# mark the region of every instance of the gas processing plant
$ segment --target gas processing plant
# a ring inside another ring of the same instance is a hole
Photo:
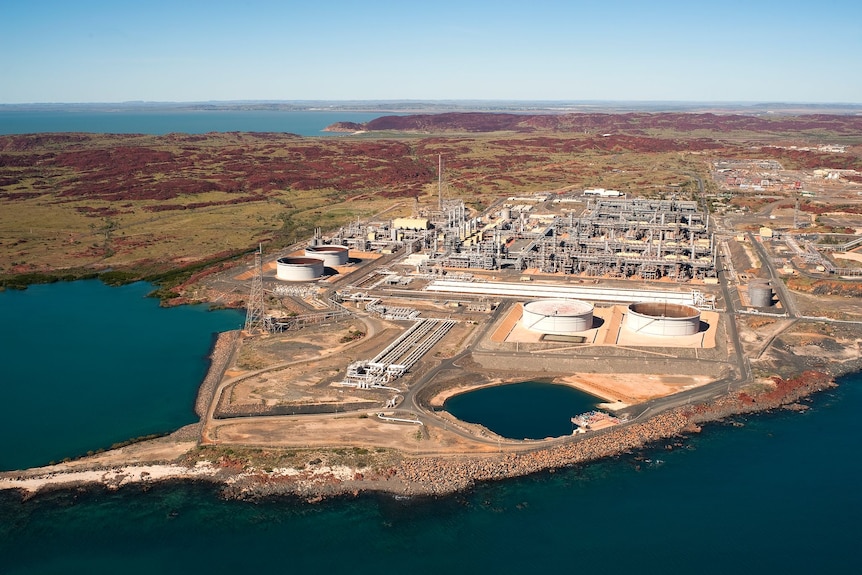
[[[715,277],[715,255],[708,217],[694,201],[603,198],[588,198],[580,215],[571,210],[566,214],[540,213],[535,204],[561,202],[566,198],[551,199],[547,194],[510,199],[515,202],[484,217],[470,216],[460,200],[444,202],[440,209],[421,217],[395,219],[390,222],[366,225],[357,224],[340,230],[331,241],[364,251],[381,250],[392,252],[404,248],[408,254],[422,252],[423,256],[411,260],[424,272],[446,269],[513,270],[613,278],[635,278],[649,280],[668,278],[676,281],[705,280]]]
[[[493,357],[493,363],[515,352],[519,369],[546,369],[546,346],[619,346],[624,354],[639,346],[713,349],[718,320],[709,286],[718,287],[713,234],[708,216],[694,200],[630,198],[612,190],[586,190],[580,193],[541,193],[505,198],[480,213],[469,209],[461,199],[439,199],[436,206],[414,209],[410,217],[357,221],[325,235],[320,230],[308,241],[270,259],[265,272],[260,251],[252,270],[238,277],[253,279],[245,331],[283,332],[365,317],[408,325],[401,334],[333,371],[333,386],[360,395],[382,390],[398,395],[406,390],[404,381],[433,349],[464,340],[471,324],[484,326],[472,345],[474,357]]]

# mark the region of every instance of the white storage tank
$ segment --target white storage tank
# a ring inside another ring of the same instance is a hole
[[[593,327],[593,305],[587,302],[571,299],[543,299],[530,302],[524,305],[522,314],[521,323],[527,329],[549,335],[565,335],[588,330]]]
[[[772,306],[773,293],[770,283],[766,280],[755,280],[750,283],[748,287],[748,293],[751,306],[756,307],[763,308]]]
[[[311,258],[321,259],[325,266],[332,267],[342,266],[348,263],[349,257],[349,248],[342,245],[318,245],[316,246],[310,246],[305,249],[305,256]]]
[[[700,330],[700,311],[696,308],[687,305],[661,302],[644,302],[630,304],[625,318],[625,327],[634,333],[657,336],[681,336],[697,334]]]
[[[290,281],[310,281],[321,277],[324,272],[324,264],[323,260],[317,258],[299,257],[284,257],[277,260],[277,272],[276,277],[281,280]]]

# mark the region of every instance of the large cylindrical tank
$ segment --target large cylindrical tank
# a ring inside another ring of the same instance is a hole
[[[317,258],[299,257],[284,257],[277,260],[277,272],[276,277],[281,280],[290,281],[310,281],[321,277],[324,272],[324,264],[323,260]]]
[[[348,263],[349,257],[349,248],[341,245],[319,245],[315,246],[310,246],[305,249],[305,256],[323,260],[325,266],[332,267],[342,266]]]
[[[751,306],[763,308],[772,306],[773,291],[768,281],[764,280],[762,281],[752,281],[748,286],[748,293]]]
[[[625,320],[625,327],[635,333],[658,336],[680,336],[696,334],[700,329],[700,311],[696,308],[687,305],[655,302],[642,302],[629,305]]]
[[[591,329],[593,324],[593,305],[587,302],[571,299],[543,299],[530,302],[524,305],[522,314],[521,323],[527,329],[549,335],[565,335]]]

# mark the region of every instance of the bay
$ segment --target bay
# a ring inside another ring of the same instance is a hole
[[[96,279],[31,286],[24,291],[8,290],[0,293],[0,367],[0,439],[0,469],[4,470],[43,465],[140,436],[169,432],[197,420],[193,403],[208,365],[207,356],[216,333],[242,326],[243,314],[235,310],[209,311],[207,306],[159,307],[159,300],[145,297],[155,286],[141,282],[116,288],[108,287]]]
[[[160,135],[170,133],[201,134],[211,132],[285,132],[305,136],[338,136],[344,133],[322,131],[327,126],[340,121],[363,123],[378,117],[393,114],[384,112],[239,110],[174,110],[170,109],[98,111],[73,109],[67,110],[12,110],[0,108],[0,135],[65,132],[74,132]]]

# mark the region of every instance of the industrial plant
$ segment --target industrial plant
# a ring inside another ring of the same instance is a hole
[[[350,362],[330,384],[362,394],[383,390],[402,393],[426,355],[447,341],[450,334],[478,323],[488,332],[474,343],[501,351],[527,349],[536,354],[554,345],[613,346],[619,345],[706,348],[713,346],[718,320],[714,311],[717,279],[715,243],[708,216],[694,200],[629,198],[616,190],[590,189],[562,194],[538,193],[504,198],[480,213],[469,209],[462,200],[439,197],[436,207],[415,208],[411,216],[355,221],[326,235],[319,229],[309,241],[268,259],[257,253],[248,308],[247,332],[281,332],[368,316],[404,326],[400,334],[378,350]],[[522,365],[545,369],[543,357],[523,357]],[[765,297],[758,292],[754,299],[761,304]]]
[[[569,439],[509,437],[459,417],[450,398],[484,387],[526,382],[573,387],[588,396],[589,408],[576,407],[563,419],[576,441],[637,423],[665,410],[719,398],[749,382],[770,383],[757,376],[750,357],[772,346],[776,333],[797,323],[826,320],[807,317],[787,290],[788,269],[813,270],[800,253],[813,254],[803,235],[786,233],[786,222],[801,221],[792,198],[771,212],[759,208],[755,226],[750,218],[734,222],[735,215],[711,216],[714,206],[698,181],[702,194],[692,194],[692,186],[674,184],[638,191],[564,187],[557,190],[514,194],[479,207],[438,192],[436,202],[395,201],[381,213],[329,230],[316,230],[312,237],[277,250],[260,246],[253,264],[222,271],[208,283],[228,301],[241,293],[247,303],[247,324],[214,395],[204,436],[210,441],[262,445],[356,445],[363,449],[397,449],[416,454],[533,450],[543,441],[564,443]],[[855,250],[858,239],[845,232],[815,249],[821,254],[830,249]],[[819,331],[809,330],[804,341],[819,341]]]
[[[390,253],[403,250],[410,254],[422,254],[408,261],[416,263],[421,271],[442,270],[535,270],[541,273],[652,280],[667,278],[677,281],[715,279],[715,253],[708,217],[694,201],[603,198],[586,197],[580,215],[571,210],[566,215],[537,209],[537,204],[562,205],[541,195],[523,198],[532,203],[514,203],[482,215],[470,214],[461,200],[441,202],[441,209],[422,217],[395,219],[387,222],[359,223],[340,229],[332,238],[332,242],[365,251],[378,250]]]

